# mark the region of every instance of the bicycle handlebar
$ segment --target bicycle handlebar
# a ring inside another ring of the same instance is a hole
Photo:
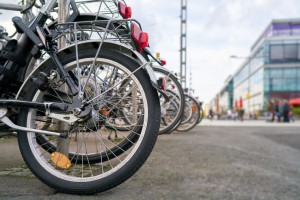
[[[17,11],[21,11],[25,9],[25,6],[21,5],[9,4],[4,3],[0,3],[0,9],[6,10]]]

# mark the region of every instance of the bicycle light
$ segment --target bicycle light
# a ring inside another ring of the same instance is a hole
[[[131,18],[132,14],[132,10],[130,6],[126,6],[124,3],[120,2],[118,2],[118,4],[119,12],[124,19],[128,19]]]
[[[142,31],[136,23],[132,23],[131,26],[131,33],[132,37],[137,45],[139,53],[140,52],[141,52],[143,48],[147,47],[148,45],[148,35],[147,33]]]

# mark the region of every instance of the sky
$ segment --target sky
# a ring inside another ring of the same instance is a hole
[[[231,54],[240,57],[247,57],[250,53],[250,48],[270,23],[272,19],[300,18],[300,0],[288,0],[284,1],[280,0],[188,0],[187,43],[187,59],[188,75],[192,74],[192,86],[195,91],[194,95],[199,97],[199,99],[205,102],[212,100],[215,95],[224,87],[225,81],[228,77],[236,72],[244,60],[230,58]],[[150,46],[153,52],[160,52],[161,56],[167,60],[167,67],[173,71],[179,72],[180,66],[180,4],[181,0],[163,0],[159,1],[147,0],[127,0],[127,4],[132,5],[133,11],[133,17],[139,20],[142,24],[145,31],[149,33],[150,37]],[[187,86],[191,85],[188,82]]]
[[[192,0],[188,0],[187,11],[188,11],[187,32],[187,53],[188,81],[187,86],[190,86],[189,80],[190,71],[192,75],[192,87],[195,91],[194,95],[199,97],[201,101],[208,102],[221,90],[228,76],[234,74],[242,63],[244,59],[234,59],[230,58],[231,54],[241,57],[247,57],[250,53],[250,49],[253,44],[273,19],[300,18],[300,0]],[[126,3],[132,7],[133,17],[141,23],[144,31],[148,32],[150,40],[150,46],[153,53],[159,52],[162,58],[167,60],[167,68],[175,72],[179,72],[180,66],[180,0],[127,0]],[[10,11],[0,11],[1,25],[6,27],[8,31],[12,31],[13,29],[10,19],[18,13]],[[0,0],[0,4],[8,1]]]

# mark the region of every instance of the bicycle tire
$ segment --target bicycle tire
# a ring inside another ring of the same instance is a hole
[[[132,75],[132,76],[141,92],[145,105],[145,118],[150,119],[145,121],[139,137],[136,140],[135,145],[129,153],[127,159],[122,160],[116,167],[107,171],[102,174],[84,178],[80,177],[75,177],[74,173],[69,174],[52,166],[47,160],[48,152],[39,147],[33,146],[38,144],[36,141],[36,134],[29,132],[18,131],[18,140],[21,153],[27,165],[34,175],[47,185],[61,192],[75,194],[91,194],[108,190],[120,184],[132,176],[144,163],[150,154],[156,141],[159,128],[160,110],[158,98],[156,90],[152,86],[148,76],[144,70],[139,70]],[[123,67],[127,69],[126,72],[134,71],[138,65],[127,57],[117,52],[106,50],[102,50],[99,55],[99,59],[107,61],[111,60]],[[33,119],[34,111],[25,108],[20,110],[18,123],[22,126],[28,127],[35,126],[31,124]],[[34,100],[40,93],[39,89],[36,85],[32,85],[32,89],[25,95],[25,100]],[[89,58],[90,55],[95,55],[95,51],[84,51],[79,53],[79,59]],[[70,55],[65,57],[61,64],[66,64],[75,60],[75,54]],[[45,71],[47,74],[54,69],[53,66],[48,66]],[[45,155],[40,155],[38,151],[43,151]],[[43,158],[39,156],[46,156]],[[74,172],[76,175],[77,171]]]
[[[186,94],[186,98],[185,96],[186,101],[190,101],[192,104],[192,117],[185,123],[181,123],[177,130],[181,132],[185,132],[190,130],[194,128],[198,123],[200,116],[200,107],[196,100],[191,96]]]
[[[169,97],[177,98],[179,100],[178,104],[179,108],[176,112],[175,117],[171,119],[167,125],[168,126],[161,126],[159,132],[159,134],[166,134],[170,132],[170,130],[172,130],[181,119],[182,114],[184,110],[184,99],[185,99],[183,87],[182,89],[181,85],[174,74],[163,68],[159,67],[153,67],[154,72],[159,73],[160,73],[169,80],[173,84],[176,89],[176,92],[173,91],[173,89],[167,89],[166,92],[167,93]],[[161,98],[164,98],[162,95]],[[160,102],[164,102],[164,99],[163,101]],[[163,106],[165,105],[160,105]],[[168,111],[167,114],[168,116]]]

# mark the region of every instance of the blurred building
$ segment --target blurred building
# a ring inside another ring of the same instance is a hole
[[[243,63],[232,77],[232,81],[226,81],[224,86],[218,94],[217,107],[231,109],[242,105],[246,113],[252,112],[256,112],[265,110],[266,104],[269,100],[276,99],[292,99],[300,96],[300,19],[286,19],[282,20],[274,20],[270,23],[251,48],[251,52],[249,56],[245,58]],[[232,98],[228,98],[228,96],[232,96]],[[228,102],[225,102],[227,98]]]
[[[232,110],[234,106],[233,103],[233,78],[234,77],[230,76],[225,80],[225,82],[224,86],[219,93],[219,102],[217,102],[219,105],[219,112],[223,113],[227,111],[228,109]]]

